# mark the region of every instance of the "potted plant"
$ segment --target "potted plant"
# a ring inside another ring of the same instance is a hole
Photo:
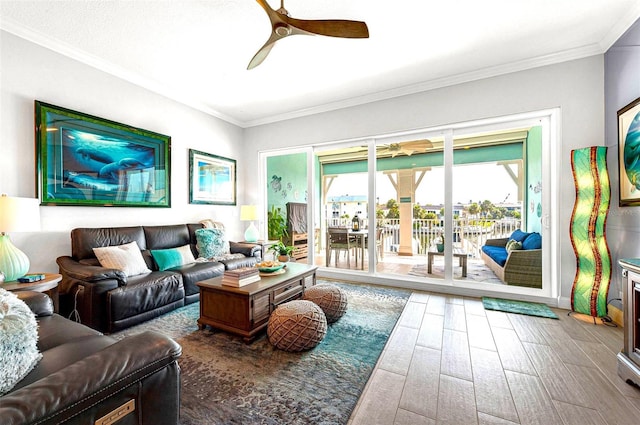
[[[278,242],[270,247],[269,251],[273,252],[278,261],[283,262],[288,262],[293,251],[295,247],[285,245],[282,241],[278,241]]]
[[[435,239],[436,247],[437,251],[440,252],[444,252],[444,238],[443,236],[439,236]]]
[[[282,240],[287,234],[287,227],[286,218],[281,208],[278,208],[273,204],[268,212],[268,238],[271,240]]]

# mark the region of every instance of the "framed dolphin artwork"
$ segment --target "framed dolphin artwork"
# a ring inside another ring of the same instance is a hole
[[[618,143],[619,165],[619,206],[640,206],[640,98],[638,98],[624,107],[617,112],[618,120]]]
[[[35,102],[37,182],[41,205],[109,206],[132,207],[170,207],[170,137],[160,134],[38,101]]]

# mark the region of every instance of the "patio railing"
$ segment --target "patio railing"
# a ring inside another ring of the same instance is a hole
[[[508,237],[512,232],[521,227],[521,221],[517,219],[503,219],[499,220],[476,218],[459,218],[454,220],[453,239],[454,247],[461,248],[473,258],[479,258],[481,248],[488,239]],[[413,233],[413,254],[425,255],[438,238],[443,235],[444,229],[443,221],[439,219],[414,219],[412,223]],[[385,252],[398,252],[400,241],[400,219],[377,219],[377,226],[383,228],[383,248]],[[339,226],[350,227],[352,223],[350,219],[329,219],[326,226],[335,227]]]

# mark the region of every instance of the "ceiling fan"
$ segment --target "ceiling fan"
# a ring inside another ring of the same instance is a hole
[[[391,153],[391,157],[394,157],[400,154],[404,154],[410,156],[414,153],[424,153],[428,149],[433,147],[433,143],[427,139],[421,140],[396,143],[392,143],[388,145],[382,145],[378,146],[376,150],[378,154]]]
[[[284,0],[281,0],[281,7],[276,10],[272,9],[265,0],[256,0],[263,8],[266,12],[271,23],[272,29],[272,33],[267,41],[254,56],[251,60],[247,69],[252,69],[261,64],[265,59],[273,47],[276,41],[291,35],[301,34],[304,35],[320,35],[345,38],[368,38],[369,35],[366,23],[360,21],[342,20],[307,20],[291,18],[288,12],[284,7]]]

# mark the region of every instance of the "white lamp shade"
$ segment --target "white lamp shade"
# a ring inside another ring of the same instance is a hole
[[[243,221],[250,221],[257,220],[258,218],[257,211],[257,207],[254,205],[242,205],[241,208],[240,215],[240,219]]]
[[[39,199],[32,198],[10,197],[3,194],[0,198],[0,233],[17,232],[21,232],[40,231]]]

